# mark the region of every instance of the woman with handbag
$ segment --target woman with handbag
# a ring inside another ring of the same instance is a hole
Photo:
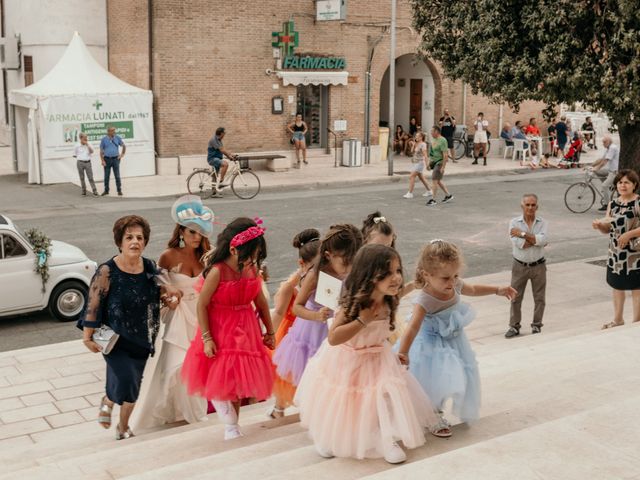
[[[183,360],[197,329],[197,314],[196,309],[198,298],[195,285],[204,267],[202,258],[211,248],[208,238],[213,234],[214,213],[196,196],[186,195],[176,200],[171,209],[171,215],[176,224],[166,249],[160,256],[158,264],[165,272],[160,277],[168,284],[180,289],[184,293],[180,303],[174,311],[162,309],[160,314],[161,326],[155,354],[147,363],[143,375],[144,381],[137,406],[131,418],[130,423],[134,431],[151,428],[183,420],[193,424],[207,419],[207,401],[199,397],[189,395],[180,378]]]
[[[154,262],[141,256],[150,237],[150,227],[145,219],[136,215],[128,215],[117,220],[113,228],[114,240],[119,249],[119,254],[98,267],[90,286],[89,297],[86,309],[78,322],[78,327],[83,329],[84,345],[94,353],[102,352],[106,363],[106,393],[100,404],[98,422],[105,428],[111,427],[111,415],[114,404],[120,405],[120,416],[116,431],[116,440],[129,438],[134,435],[129,427],[129,419],[137,401],[145,365],[149,356],[153,355],[155,339],[158,332],[160,303],[164,303],[168,308],[175,309],[181,300],[182,292],[170,286],[159,286],[156,280],[159,270]],[[111,342],[104,343],[95,333],[96,328],[100,330],[102,337],[111,336]]]
[[[620,170],[614,180],[618,193],[618,197],[609,203],[606,217],[593,222],[593,228],[610,237],[606,277],[608,285],[613,288],[614,320],[603,325],[602,329],[613,328],[624,324],[623,311],[626,291],[632,290],[633,322],[640,322],[640,199],[637,193],[640,179],[634,170]]]

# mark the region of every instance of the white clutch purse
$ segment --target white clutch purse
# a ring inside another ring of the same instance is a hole
[[[111,351],[115,345],[119,337],[119,334],[115,333],[115,331],[108,326],[103,325],[94,331],[92,338],[95,343],[101,346],[103,355],[108,355]]]

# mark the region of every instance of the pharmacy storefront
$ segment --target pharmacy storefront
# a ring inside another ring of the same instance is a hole
[[[348,81],[347,63],[345,57],[333,56],[323,56],[316,54],[299,54],[295,51],[299,45],[299,33],[295,29],[294,20],[290,20],[283,23],[282,30],[272,33],[272,45],[276,62],[276,75],[282,82],[283,86],[296,86],[295,103],[295,112],[300,113],[308,128],[306,139],[308,147],[327,147],[328,139],[330,94],[332,86],[346,86]]]

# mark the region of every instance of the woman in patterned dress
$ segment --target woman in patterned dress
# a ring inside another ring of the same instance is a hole
[[[632,250],[632,240],[640,236],[640,199],[636,192],[640,183],[640,179],[634,170],[620,170],[614,180],[618,193],[618,197],[609,203],[606,217],[593,222],[593,228],[610,237],[607,267],[607,283],[613,290],[614,320],[603,325],[602,329],[612,328],[624,324],[623,311],[626,291],[632,291],[633,307],[633,322],[640,322],[640,251]]]

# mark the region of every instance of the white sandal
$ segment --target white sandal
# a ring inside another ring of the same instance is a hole
[[[448,438],[452,436],[451,426],[449,422],[446,420],[442,414],[439,414],[439,422],[430,428],[430,433],[435,436],[441,438]]]
[[[267,416],[272,419],[277,419],[282,418],[286,415],[284,415],[285,409],[274,406],[267,412]]]
[[[127,429],[125,432],[121,432],[119,428],[119,423],[116,427],[116,440],[119,440],[128,439],[135,436],[129,427]]]

